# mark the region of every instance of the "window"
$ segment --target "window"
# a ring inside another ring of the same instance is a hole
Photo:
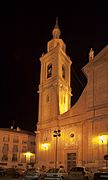
[[[22,149],[22,153],[27,151],[27,147],[25,146],[23,146]]]
[[[8,161],[8,154],[3,154],[2,159],[2,161]]]
[[[22,144],[27,144],[27,140],[28,142],[27,138],[28,137],[23,137]]]
[[[18,143],[19,141],[19,140],[18,136],[14,136],[13,141],[14,143]]]
[[[3,137],[3,142],[8,142],[9,140],[9,136],[7,135]]]
[[[35,141],[33,142],[29,142],[32,144],[30,145],[35,145],[36,144]]]
[[[13,152],[18,152],[18,147],[19,146],[15,145],[13,147]]]
[[[30,162],[33,163],[35,163],[35,156],[31,156],[30,158]]]
[[[49,102],[49,96],[47,94],[46,98],[46,102]]]
[[[52,64],[49,64],[47,67],[47,78],[50,78],[52,75]]]
[[[12,159],[12,161],[17,161],[17,154],[13,154]]]
[[[8,144],[4,144],[2,150],[3,153],[7,153],[9,149],[9,145]]]
[[[26,155],[23,155],[21,158],[21,162],[24,163],[26,162]]]
[[[65,68],[63,64],[62,67],[62,78],[65,79]]]

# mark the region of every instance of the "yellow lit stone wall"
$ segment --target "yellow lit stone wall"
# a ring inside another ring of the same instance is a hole
[[[74,160],[77,165],[84,165],[94,167],[98,167],[101,165],[106,165],[102,155],[107,153],[107,143],[100,144],[97,140],[95,144],[93,139],[98,139],[99,136],[108,134],[108,45],[96,56],[82,69],[87,78],[87,84],[81,95],[76,103],[73,107],[70,107],[72,94],[70,84],[71,78],[70,73],[71,60],[66,54],[66,48],[63,42],[59,37],[60,31],[56,25],[56,31],[53,31],[53,39],[48,42],[47,53],[40,58],[41,62],[41,76],[39,94],[39,117],[37,127],[36,144],[36,165],[40,167],[44,164],[47,168],[55,166],[55,152],[56,148],[55,144],[56,140],[53,136],[54,131],[60,129],[61,131],[61,135],[58,139],[57,148],[57,166],[63,165],[67,170],[69,167],[68,155],[72,154],[76,156],[74,156]],[[52,78],[47,79],[45,75],[46,63],[52,63]],[[65,78],[62,78],[62,64],[65,68],[66,74]],[[49,105],[47,101],[46,103],[47,96],[49,94]],[[55,38],[57,34],[57,42]]]

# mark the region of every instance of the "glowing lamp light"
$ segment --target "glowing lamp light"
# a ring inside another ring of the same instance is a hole
[[[101,136],[97,136],[93,138],[93,144],[101,144],[99,145],[104,144],[108,144],[108,135],[99,135]]]
[[[34,154],[30,152],[28,152],[24,153],[25,156],[29,158],[29,157],[34,156]]]
[[[31,160],[31,157],[34,157],[35,159],[35,154],[30,152],[27,152],[22,154],[26,156],[26,162],[29,164]]]
[[[105,139],[105,137],[103,136],[99,136],[99,141],[101,141],[103,143]]]
[[[99,139],[100,143],[107,144],[108,142],[108,135],[102,135],[98,137],[100,138]]]
[[[44,150],[48,150],[49,144],[50,143],[44,143],[42,144],[41,145],[41,149]]]

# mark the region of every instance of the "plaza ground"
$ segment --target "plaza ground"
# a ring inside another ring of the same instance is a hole
[[[21,177],[17,178],[13,178],[9,176],[3,177],[4,176],[0,176],[0,180],[23,180],[25,179]]]

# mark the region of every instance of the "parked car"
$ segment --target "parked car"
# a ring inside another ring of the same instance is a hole
[[[71,179],[78,180],[91,180],[92,179],[92,175],[91,171],[87,168],[82,166],[75,166],[77,167],[73,167],[69,170],[68,175],[67,177],[66,175],[64,179],[67,180],[73,180]]]
[[[17,179],[20,175],[16,170],[15,168],[9,168],[5,170],[7,171],[4,173],[8,176],[10,176],[14,178],[16,177]]]
[[[54,180],[52,179],[56,180],[54,179],[59,180],[63,180],[65,175],[67,174],[67,173],[64,168],[52,168],[48,170],[45,177],[43,178],[46,180],[51,180],[49,179]]]
[[[43,178],[45,177],[47,172],[45,171],[47,170],[40,170],[40,175],[41,179],[45,179]]]
[[[0,168],[0,176],[5,176],[6,172],[6,169],[5,169],[1,167]]]
[[[17,167],[16,172],[18,172],[20,176],[25,176],[23,175],[27,172],[26,171],[25,169],[18,168]]]
[[[98,169],[98,171],[94,173],[94,180],[108,180],[108,168],[104,167],[106,168],[102,168]]]
[[[41,179],[41,175],[39,171],[33,170],[29,170],[25,173],[24,178],[26,180],[35,180],[33,179],[37,180],[40,180]]]

